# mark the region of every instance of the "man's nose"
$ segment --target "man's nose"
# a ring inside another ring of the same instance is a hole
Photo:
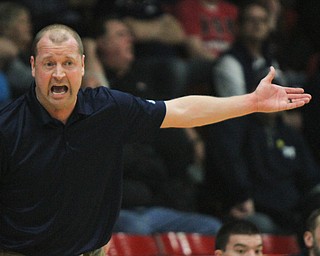
[[[255,249],[249,249],[251,250],[247,251],[248,252],[244,255],[249,256],[255,256],[259,255],[257,254]]]
[[[60,79],[64,77],[65,75],[65,71],[63,67],[61,66],[63,65],[57,64],[54,70],[53,75],[55,78]]]

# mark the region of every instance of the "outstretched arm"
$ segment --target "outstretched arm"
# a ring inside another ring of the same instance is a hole
[[[297,108],[303,106],[311,100],[311,95],[305,93],[302,88],[283,87],[272,83],[272,81],[275,75],[275,70],[272,66],[267,76],[261,80],[255,91],[251,93],[237,96],[227,97],[200,96],[192,95],[166,101],[167,112],[161,127],[163,128],[176,127],[176,128],[201,126],[218,122],[228,119],[238,117],[256,112],[275,112]]]

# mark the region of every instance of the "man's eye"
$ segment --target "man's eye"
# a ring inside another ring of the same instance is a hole
[[[73,64],[73,62],[72,61],[69,61],[65,62],[65,65],[68,66],[72,66]]]
[[[45,63],[46,68],[47,67],[51,67],[54,66],[54,63],[52,62],[49,62]]]

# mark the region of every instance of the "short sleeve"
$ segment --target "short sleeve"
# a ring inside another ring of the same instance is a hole
[[[158,131],[165,117],[166,109],[164,101],[143,99],[143,98],[133,96],[133,95],[117,91],[113,91],[112,94],[119,107],[125,128],[124,130],[125,138],[130,142],[141,142],[150,141],[155,135]]]

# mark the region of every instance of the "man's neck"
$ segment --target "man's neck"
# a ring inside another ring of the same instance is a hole
[[[251,55],[252,56],[256,58],[261,57],[263,55],[262,50],[262,44],[261,42],[245,41],[244,40],[244,44],[250,53]]]

